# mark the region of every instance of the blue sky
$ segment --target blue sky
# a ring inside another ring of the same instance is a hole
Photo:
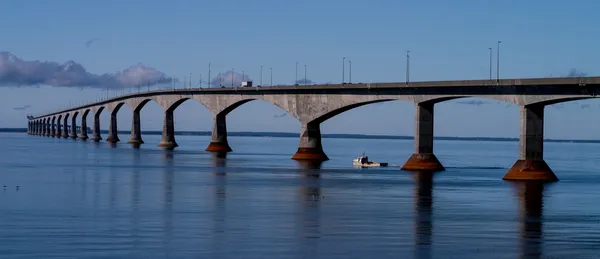
[[[8,0],[0,2],[0,23],[4,24],[0,51],[7,51],[24,60],[54,61],[61,64],[72,59],[93,74],[115,73],[139,63],[180,79],[192,73],[194,80],[207,77],[209,61],[213,75],[229,70],[242,71],[255,81],[259,82],[260,66],[264,66],[263,80],[267,83],[271,66],[274,84],[292,84],[295,76],[295,61],[299,62],[299,78],[304,77],[303,65],[307,65],[308,79],[320,83],[341,81],[341,64],[343,55],[352,61],[352,78],[353,82],[401,81],[405,79],[405,50],[411,50],[411,81],[489,78],[489,47],[494,47],[494,65],[496,61],[496,41],[501,40],[501,78],[565,76],[574,68],[591,76],[599,76],[600,66],[600,37],[595,32],[600,20],[596,12],[600,7],[600,2],[583,0],[572,3],[564,1],[467,1],[350,1],[324,0],[282,1],[269,0],[191,1],[104,1],[96,3],[70,0],[48,2],[27,0]],[[482,99],[463,99],[437,104],[435,134],[439,136],[480,136],[519,137],[519,107]],[[0,91],[0,127],[21,127],[26,125],[25,115],[100,97],[102,93],[98,88],[58,87],[18,87],[1,86]],[[361,107],[333,118],[322,125],[322,132],[407,135],[412,135],[414,130],[414,109],[411,103],[391,102]],[[586,100],[546,108],[546,138],[600,139],[599,101]],[[289,116],[279,116],[283,111],[267,103],[257,101],[245,104],[228,116],[228,129],[232,131],[276,131],[299,132],[300,124]],[[210,130],[212,121],[210,113],[198,103],[186,102],[175,112],[176,130]],[[146,130],[161,130],[162,116],[159,105],[151,104],[142,111],[142,127]],[[124,108],[119,114],[119,130],[130,129],[131,111]]]

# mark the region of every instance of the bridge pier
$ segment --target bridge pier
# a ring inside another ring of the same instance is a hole
[[[543,133],[544,105],[537,105],[535,106],[520,106],[520,118],[521,122],[519,150],[519,158],[513,166],[509,170],[503,179],[515,181],[532,181],[553,182],[559,180],[543,158]]]
[[[55,119],[53,119],[51,123],[52,123],[51,125],[51,129],[50,136],[54,138],[55,136],[56,138],[56,128]]]
[[[110,116],[109,129],[108,137],[106,139],[107,142],[112,143],[116,143],[120,141],[120,140],[118,137],[117,117],[117,116],[116,112],[112,111]]]
[[[63,127],[63,131],[61,136],[64,138],[68,138],[69,137],[68,126],[68,118],[69,118],[67,114],[64,118]]]
[[[206,149],[206,151],[211,152],[217,152],[219,153],[232,151],[231,147],[228,144],[227,136],[226,121],[226,114],[215,114],[213,118],[213,126],[211,138],[211,142]]]
[[[83,114],[82,115],[82,120],[81,124],[80,133],[78,137],[78,138],[82,140],[86,140],[88,139],[87,130],[87,112]]]
[[[310,122],[308,123],[302,123],[302,131],[300,135],[300,141],[298,151],[293,155],[292,159],[297,160],[327,161],[329,159],[322,149],[321,137],[320,128],[320,123],[315,123]]]
[[[179,145],[175,142],[174,126],[173,111],[167,110],[166,112],[165,110],[165,115],[163,125],[162,138],[158,146],[163,148],[166,149],[173,149]]]
[[[91,140],[95,142],[100,142],[98,141],[102,140],[100,129],[100,111],[99,113],[98,111],[94,113],[94,120],[93,125],[92,136]]]
[[[434,128],[434,103],[417,103],[415,109],[415,127],[414,148],[414,152],[401,169],[408,171],[419,171],[432,172],[445,171],[445,169],[433,152]]]
[[[49,119],[47,119],[44,124],[45,131],[44,134],[45,132],[44,136],[50,137],[51,133],[50,135],[50,123]]]
[[[143,139],[142,141],[141,132],[140,111],[138,110],[134,110],[133,113],[132,127],[131,132],[131,136],[128,142],[130,144],[142,144],[144,143]]]
[[[70,133],[69,137],[72,139],[77,139],[78,135],[77,137],[76,122],[76,115],[73,115],[71,125]]]
[[[60,138],[62,133],[62,126],[61,119],[60,116],[57,120],[57,128],[55,133],[55,137]]]
[[[46,134],[46,129],[45,120],[42,120],[41,123],[41,136],[45,136]]]

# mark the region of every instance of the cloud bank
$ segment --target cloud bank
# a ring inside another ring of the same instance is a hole
[[[228,87],[240,87],[242,82],[245,81],[252,81],[249,76],[245,74],[243,75],[234,71],[227,71],[222,73],[218,73],[211,81],[211,88]],[[253,85],[255,85],[260,82],[253,82]]]
[[[32,106],[30,105],[23,105],[25,106],[13,107],[14,110],[26,110],[30,108]]]
[[[73,61],[69,61],[63,64],[51,61],[26,61],[9,52],[0,52],[0,86],[32,86],[45,85],[61,87],[84,87],[107,88],[118,89],[128,87],[164,84],[170,83],[172,79],[156,69],[139,64],[130,67],[122,71],[112,74],[105,74],[99,75],[88,72],[82,65]]]

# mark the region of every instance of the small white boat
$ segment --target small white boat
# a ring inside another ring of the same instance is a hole
[[[368,156],[363,153],[362,155],[357,157],[353,160],[353,164],[354,166],[363,168],[368,167],[387,167],[388,165],[388,163],[382,163],[371,161],[368,160]]]

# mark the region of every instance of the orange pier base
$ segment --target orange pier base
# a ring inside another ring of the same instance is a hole
[[[207,147],[205,151],[212,152],[220,152],[218,153],[225,152],[231,152],[232,150],[228,143],[214,142],[210,142],[209,146]]]
[[[297,152],[296,152],[292,158],[292,159],[297,160],[303,160],[322,161],[326,161],[330,159],[326,155],[321,148],[298,148]]]
[[[503,180],[514,181],[531,181],[550,182],[554,182],[558,181],[558,178],[544,160],[517,160],[517,162],[511,167],[507,173],[503,178]]]
[[[445,171],[444,167],[433,153],[428,153],[426,154],[412,154],[410,158],[406,162],[401,169],[406,171],[427,172],[434,172]]]

